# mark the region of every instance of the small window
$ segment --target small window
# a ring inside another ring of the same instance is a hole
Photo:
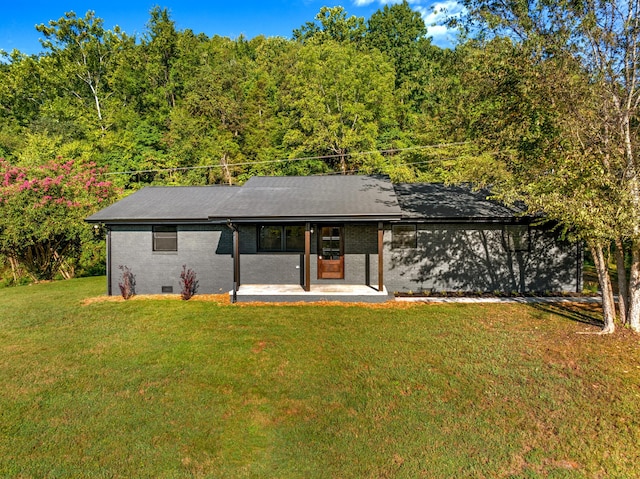
[[[530,231],[528,226],[524,225],[512,225],[510,226],[506,226],[503,233],[506,246],[510,252],[530,252]]]
[[[392,248],[417,248],[417,229],[416,225],[392,225]]]
[[[305,243],[305,230],[304,226],[290,225],[285,226],[275,225],[263,225],[258,228],[258,250],[262,252],[303,252]]]
[[[285,251],[302,252],[305,248],[305,226],[285,226]]]
[[[153,251],[166,252],[178,251],[177,238],[177,227],[173,226],[153,226]]]

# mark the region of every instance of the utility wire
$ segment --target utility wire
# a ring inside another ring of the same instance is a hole
[[[384,154],[396,153],[408,151],[464,145],[470,142],[457,142],[455,143],[440,144],[402,148],[378,150],[363,152],[315,156],[286,159],[256,161],[237,163],[233,163],[226,165],[219,164],[184,167],[174,167],[155,169],[136,170],[117,172],[107,172],[103,175],[131,175],[145,173],[154,173],[167,172],[196,170],[227,167],[248,166],[262,164],[271,164],[311,160],[319,160],[362,155],[369,155],[377,153]],[[418,162],[408,163],[408,165],[437,162],[443,160],[428,160],[424,162]]]

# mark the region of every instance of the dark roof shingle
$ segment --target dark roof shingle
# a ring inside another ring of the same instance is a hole
[[[493,200],[488,199],[489,193],[485,190],[475,190],[467,186],[457,186],[429,183],[417,183],[413,184],[398,184],[394,185],[398,200],[403,213],[403,219],[417,219],[439,221],[449,220],[466,221],[514,221],[522,216],[523,210],[509,207]]]
[[[228,186],[170,186],[166,187],[150,186],[142,189],[130,195],[87,218],[87,222],[176,222],[207,221],[210,216],[214,215],[219,204],[232,196],[240,188]]]
[[[231,198],[227,199],[211,217],[220,214],[234,221],[283,221],[320,220],[324,218],[330,218],[334,220],[367,220],[400,219],[401,213],[393,186],[388,178],[371,176],[334,176],[284,177],[253,177]]]

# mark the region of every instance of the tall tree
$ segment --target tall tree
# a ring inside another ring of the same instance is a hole
[[[251,66],[250,59],[246,57],[242,44],[246,40],[240,39],[235,42],[225,38],[215,37],[202,46],[201,53],[203,60],[196,73],[186,84],[187,92],[183,101],[171,114],[171,125],[168,137],[172,155],[180,158],[181,166],[195,166],[218,165],[216,169],[211,169],[205,182],[235,183],[235,177],[239,172],[233,167],[233,163],[243,161],[241,147],[246,127],[245,94],[245,87]]]
[[[146,85],[149,89],[144,92],[148,99],[155,99],[148,105],[166,111],[176,106],[179,85],[176,85],[176,74],[174,66],[179,54],[179,34],[175,28],[175,23],[170,17],[169,11],[156,6],[150,12],[150,19],[147,26],[147,32],[142,41],[142,51],[145,63],[144,68]]]
[[[471,0],[465,3],[473,19],[493,35],[504,35],[512,40],[523,61],[529,82],[516,82],[523,93],[537,92],[537,99],[544,102],[553,116],[529,116],[530,131],[519,136],[519,153],[507,159],[517,177],[533,180],[532,188],[526,188],[521,180],[516,190],[552,217],[565,222],[566,226],[578,228],[592,249],[600,277],[605,313],[605,333],[614,331],[613,317],[615,313],[603,251],[613,239],[629,239],[632,249],[632,262],[628,317],[632,328],[640,332],[640,188],[637,163],[640,56],[640,4],[638,0],[576,2],[560,0],[549,2],[500,2]],[[556,149],[548,148],[554,142],[546,141],[546,148],[532,148],[545,144],[544,136],[536,135],[541,141],[531,142],[531,131],[540,132],[543,125],[559,127],[560,135],[547,136],[563,140],[555,142]],[[533,164],[546,164],[546,168],[537,170],[542,175],[534,179],[529,172]],[[580,97],[568,90],[567,85],[579,85]],[[514,120],[503,134],[513,133],[516,124]],[[537,108],[528,113],[543,113],[545,109]],[[573,214],[567,207],[572,204]]]
[[[43,46],[58,63],[58,82],[71,96],[81,102],[88,102],[94,111],[97,125],[104,133],[109,127],[109,123],[105,116],[105,103],[111,93],[108,83],[108,76],[113,58],[117,50],[128,39],[117,26],[113,31],[103,29],[103,20],[95,16],[94,11],[88,11],[84,17],[80,18],[73,12],[68,12],[58,20],[52,20],[47,25],[41,24],[35,28],[44,35]]]
[[[347,13],[342,6],[328,7],[326,6],[321,8],[319,12],[316,16],[314,22],[308,22],[300,28],[293,31],[293,40],[303,43],[311,41],[317,42],[332,41],[340,43],[358,43],[363,40],[366,30],[364,18],[355,16],[347,17]]]
[[[318,45],[312,44],[303,46],[296,55],[299,60],[296,70],[288,77],[286,87],[290,127],[284,139],[285,144],[291,147],[296,155],[331,155],[327,162],[330,167],[345,173],[354,167],[361,166],[348,154],[360,151],[376,150],[379,144],[379,139],[385,131],[396,126],[392,93],[394,77],[392,67],[379,52],[368,53],[360,51],[353,45],[326,42]]]
[[[425,38],[427,29],[420,13],[411,9],[407,1],[403,0],[404,2],[390,6],[386,5],[382,9],[372,14],[368,21],[366,39],[367,44],[379,50],[389,57],[393,64],[396,71],[396,88],[408,83],[417,81],[415,77],[420,68],[421,42],[431,43]]]

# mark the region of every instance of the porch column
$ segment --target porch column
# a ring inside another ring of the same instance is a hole
[[[239,230],[237,226],[238,225],[234,225],[233,231],[234,261],[234,282],[236,286],[236,289],[239,289],[241,284],[240,279],[240,263],[239,240]]]
[[[304,271],[304,290],[308,292],[310,291],[310,276],[311,278],[310,269],[310,251],[311,235],[310,224],[308,221],[305,226],[305,248]]]
[[[379,221],[378,226],[378,291],[382,293],[384,286],[384,266],[383,249],[384,227],[383,223]]]

